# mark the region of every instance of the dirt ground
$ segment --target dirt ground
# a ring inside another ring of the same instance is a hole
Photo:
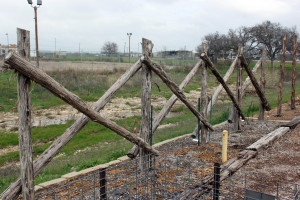
[[[181,195],[187,191],[187,187],[191,191],[195,190],[194,194],[200,191],[194,186],[199,184],[199,180],[203,180],[207,175],[211,175],[213,171],[212,163],[221,162],[221,149],[222,131],[225,129],[229,131],[229,140],[228,159],[232,158],[237,156],[239,152],[265,135],[276,129],[286,122],[280,121],[260,121],[251,119],[242,122],[242,131],[234,132],[233,128],[233,124],[223,123],[223,125],[216,127],[214,132],[211,133],[210,144],[197,146],[197,141],[193,140],[190,135],[163,145],[157,148],[163,156],[157,160],[155,165],[157,172],[156,179],[161,195]],[[258,152],[257,156],[249,161],[237,171],[229,181],[232,185],[231,191],[233,191],[235,186],[240,186],[234,191],[244,193],[244,179],[245,174],[255,174],[256,182],[260,182],[262,177],[268,177],[266,184],[270,185],[272,190],[265,187],[264,192],[274,195],[276,195],[276,188],[287,190],[288,189],[294,192],[295,183],[300,184],[300,125],[295,129],[290,131],[277,141],[276,141],[268,147]],[[113,195],[118,195],[118,198],[124,195],[131,195],[138,192],[136,187],[128,188],[124,190],[124,185],[125,181],[119,178],[127,178],[132,174],[134,175],[133,180],[135,180],[135,167],[130,168],[130,164],[125,163],[117,167],[109,170],[107,175],[112,177],[107,180],[111,181],[114,179],[115,182],[108,186],[111,190],[116,191]],[[290,120],[300,111],[300,100],[298,97],[297,102],[297,110],[291,111],[285,104],[283,107],[283,116],[279,119]],[[152,187],[149,182],[143,183],[139,180],[143,184],[147,191]],[[254,185],[251,189],[259,191],[261,186]],[[226,180],[220,188],[227,189],[229,188],[225,185],[229,180]],[[272,113],[277,111],[272,110],[266,114],[272,118]],[[291,193],[282,195],[288,199]],[[93,190],[91,186],[87,186],[89,192]],[[78,187],[82,187],[81,183],[77,182]],[[65,193],[61,187],[59,192]],[[186,187],[188,179],[188,184],[193,186]],[[85,180],[86,184],[92,181]],[[247,183],[248,187],[250,188],[251,183]],[[287,191],[279,191],[279,193],[283,193]],[[281,181],[279,186],[277,180]],[[113,177],[120,177],[115,180]],[[181,160],[178,165],[178,159]],[[205,198],[210,199],[207,195]],[[165,188],[164,192],[161,188]],[[202,166],[208,166],[203,168]]]

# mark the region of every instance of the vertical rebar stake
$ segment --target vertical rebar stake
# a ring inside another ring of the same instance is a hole
[[[211,96],[211,103],[210,116],[210,126],[212,123],[212,100],[213,96]],[[210,144],[211,131],[209,128],[209,142]]]
[[[152,138],[153,132],[152,131],[153,127],[152,129],[153,125],[153,107],[151,104],[150,120],[151,118],[150,125],[150,146],[152,146]],[[149,153],[150,159],[150,171],[152,168],[152,157],[154,156],[150,156],[150,155]]]
[[[99,172],[100,186],[100,199],[106,200],[107,196],[106,198],[106,168],[101,169],[99,170],[100,174]]]
[[[200,146],[200,121],[198,118],[198,130],[197,134],[198,138],[198,146]],[[198,98],[198,111],[200,114],[200,98]]]
[[[219,200],[220,192],[220,165],[219,163],[215,163],[214,166],[214,180],[213,185],[214,189],[213,200]]]

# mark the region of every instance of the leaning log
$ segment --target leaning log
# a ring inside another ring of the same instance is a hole
[[[84,127],[90,120],[87,116],[83,115],[75,121],[61,136],[54,141],[52,145],[46,150],[35,160],[33,164],[34,170],[34,176],[37,176],[47,165],[54,157],[60,150],[62,148]],[[101,110],[110,100],[117,92],[141,67],[141,61],[139,60],[118,79],[105,93],[99,100],[92,105],[92,108],[96,110],[97,112]],[[13,183],[1,194],[1,198],[6,199],[14,199],[20,194],[21,190],[21,183],[20,178]]]
[[[219,95],[223,88],[222,84],[219,84],[219,85],[214,92],[214,95],[213,93],[212,98],[207,107],[207,114],[208,116],[211,110],[211,107],[215,104],[217,100]],[[225,82],[226,83],[233,72],[238,60],[238,56],[236,56],[236,57],[227,71],[223,79]],[[191,137],[196,138],[198,128],[198,124],[197,123],[191,136]]]
[[[258,96],[259,97],[262,104],[264,108],[268,111],[272,110],[266,98],[257,81],[248,64],[243,55],[239,56],[241,63],[245,69],[255,89]]]
[[[156,73],[162,80],[171,90],[191,111],[204,125],[213,131],[213,130],[212,126],[208,123],[192,104],[186,97],[183,92],[183,90],[178,87],[175,82],[172,81],[167,75],[163,69],[158,63],[154,62],[148,58],[146,56],[145,58],[142,62],[144,63],[152,69],[152,71]]]
[[[162,109],[153,121],[152,133],[153,135],[162,121],[170,111],[173,105],[174,105],[178,98],[177,97],[174,93],[168,101],[167,101]],[[180,85],[179,88],[183,90],[190,81],[194,76],[197,72],[202,64],[202,60],[200,60],[194,67],[190,72],[185,78]],[[127,154],[128,157],[132,158],[136,157],[139,153],[139,149],[137,145],[134,145],[134,146]]]
[[[251,82],[250,77],[249,79],[249,75],[244,82],[242,86],[241,94],[241,98],[243,98],[244,97],[246,93],[246,89],[250,86]],[[252,73],[255,74],[258,69],[261,65],[262,63],[262,59],[260,59],[256,64],[252,70]],[[232,123],[234,114],[234,109],[232,109],[229,116],[228,121],[230,123]]]
[[[24,200],[29,200],[34,199],[34,183],[33,160],[32,151],[31,128],[31,95],[30,97],[31,80],[27,77],[20,73],[18,73],[18,99],[19,105],[18,103],[19,121],[19,128],[18,132],[20,155],[20,167],[22,187],[22,194]],[[30,32],[23,29],[18,28],[17,30],[18,44],[17,42],[18,47],[18,51],[23,58],[30,61]]]
[[[217,79],[222,85],[230,98],[232,100],[233,104],[238,111],[242,118],[243,119],[245,119],[245,117],[235,98],[233,94],[223,79],[220,74],[215,67],[208,57],[205,53],[202,53],[200,57],[205,62]]]
[[[29,78],[42,86],[47,89],[56,96],[60,98],[67,103],[90,118],[92,120],[98,123],[103,125],[131,142],[136,144],[150,152],[154,154],[158,154],[158,151],[153,149],[145,142],[140,138],[136,136],[124,128],[120,126],[108,119],[106,119],[94,110],[88,107],[88,105],[81,100],[78,96],[69,91],[48,75],[44,72],[39,69],[34,67],[31,63],[23,59],[17,54],[17,53],[13,52],[8,54],[5,58],[5,62],[11,65],[14,69],[23,74],[29,77]]]

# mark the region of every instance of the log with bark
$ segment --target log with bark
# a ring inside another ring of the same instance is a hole
[[[241,98],[243,98],[244,97],[246,93],[246,89],[251,85],[251,81],[249,77],[248,75],[242,86],[241,94]],[[260,59],[253,68],[252,71],[253,74],[255,74],[258,69],[261,65],[262,61],[262,59]],[[228,118],[228,122],[231,123],[232,123],[234,114],[234,109],[232,109]]]
[[[202,53],[200,57],[207,65],[207,66],[212,72],[220,83],[221,83],[231,100],[232,100],[233,104],[238,111],[242,118],[243,119],[245,119],[245,117],[235,98],[233,94],[223,79],[220,74],[217,70],[216,68],[205,53]]]
[[[264,108],[268,111],[272,110],[265,96],[263,91],[261,89],[258,83],[247,62],[243,55],[239,56],[241,63],[245,69],[251,81],[251,82],[255,89],[258,96],[259,97],[262,104]]]
[[[30,97],[31,80],[27,77],[20,73],[18,73],[18,97],[19,127],[18,132],[20,155],[20,167],[22,187],[22,196],[24,200],[29,200],[34,199],[34,183],[33,160],[32,152],[31,129],[31,95]],[[22,57],[28,61],[30,61],[30,32],[23,29],[18,28],[17,31],[18,40],[17,47],[18,51]]]

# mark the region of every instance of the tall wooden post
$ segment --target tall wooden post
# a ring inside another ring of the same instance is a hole
[[[201,76],[201,112],[205,120],[206,118],[207,120],[207,107],[208,103],[207,94],[207,68],[206,64],[204,64],[202,65]],[[208,135],[208,130],[206,126],[201,125],[201,144],[205,144],[208,142],[208,138],[207,133]],[[206,43],[202,43],[202,52],[206,54],[207,54],[207,45]]]
[[[261,72],[260,82],[260,86],[263,93],[265,94],[265,89],[266,81],[265,76],[266,74],[265,69],[266,71],[266,66],[267,52],[266,47],[264,47],[262,55]],[[264,109],[263,104],[260,100],[259,109],[259,115],[258,119],[260,120],[264,120]]]
[[[25,76],[18,72],[18,99],[19,105],[18,103],[19,119],[19,138],[20,160],[21,176],[22,190],[23,200],[30,200],[34,199],[34,184],[33,161],[32,152],[31,129],[31,106],[30,87],[31,83],[29,78]],[[17,31],[18,42],[17,45],[18,53],[26,59],[30,61],[30,32],[23,29],[18,28]]]
[[[296,75],[296,60],[297,44],[297,35],[295,35],[294,38],[294,45],[293,58],[292,67],[293,65],[292,78],[292,84],[291,101],[291,110],[296,109],[295,102],[295,91]]]
[[[242,98],[241,94],[242,88],[242,67],[240,59],[239,58],[237,65],[237,75],[236,92],[236,99],[239,106],[240,108],[241,106],[241,102]],[[234,125],[235,131],[237,131],[241,130],[240,117],[240,115],[237,109],[235,107],[234,123],[235,121]],[[238,50],[238,55],[242,55],[243,53],[243,48],[241,45]]]
[[[278,101],[277,112],[277,116],[280,117],[282,113],[282,92],[284,77],[285,60],[286,44],[287,35],[285,34],[283,39],[283,43],[282,56],[280,67],[281,67],[280,74],[279,90]]]
[[[147,65],[143,64],[142,65],[142,85],[141,106],[141,125],[140,134],[142,139],[147,143],[149,143],[150,136],[151,106],[151,79],[152,75],[151,70]],[[146,57],[152,57],[152,53],[153,43],[149,40],[148,40],[144,38],[142,40],[142,47],[143,55]],[[141,166],[143,170],[147,167],[148,159],[148,155],[147,157],[148,152],[144,149],[140,149],[140,156]]]

